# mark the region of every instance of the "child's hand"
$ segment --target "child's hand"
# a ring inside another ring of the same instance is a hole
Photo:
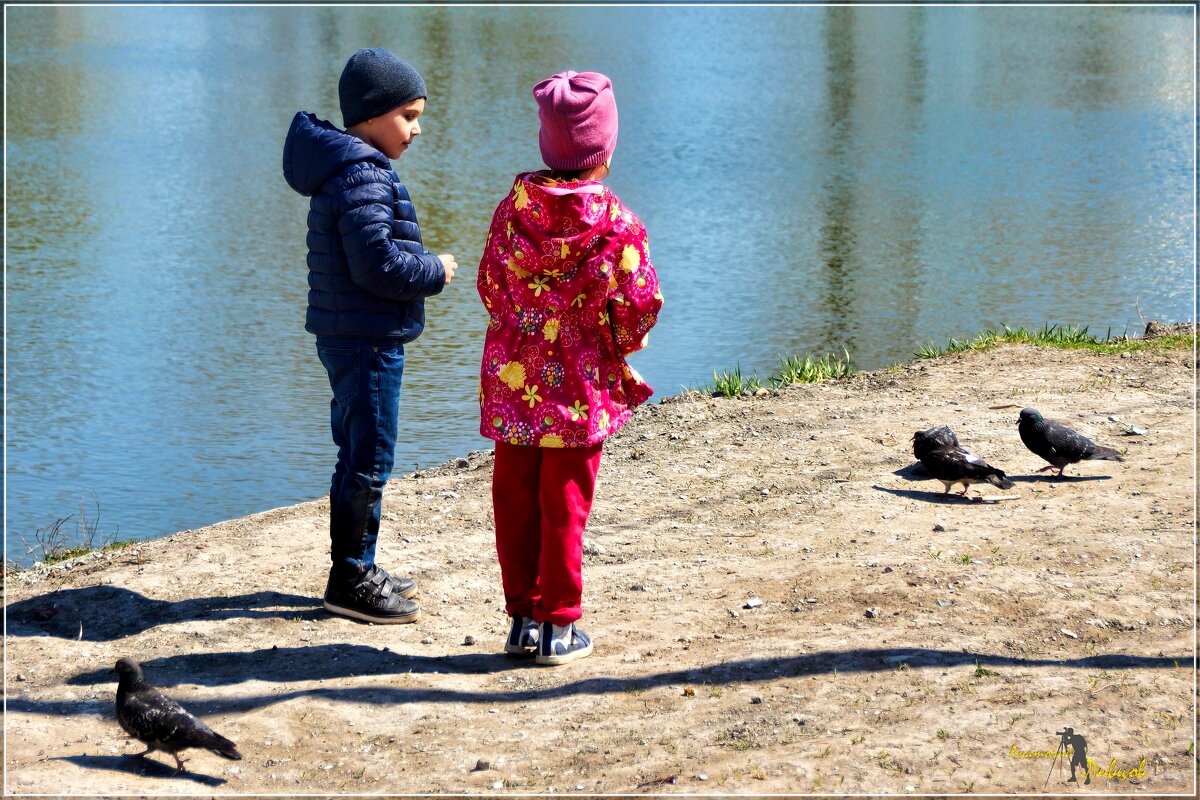
[[[454,274],[458,267],[455,258],[452,254],[442,254],[437,256],[443,265],[445,272],[445,285],[451,283]]]

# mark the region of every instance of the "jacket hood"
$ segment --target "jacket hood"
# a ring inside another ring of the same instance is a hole
[[[285,179],[289,186],[301,195],[309,197],[317,193],[329,178],[334,176],[350,163],[368,161],[390,171],[390,162],[382,152],[309,112],[301,111],[295,115],[285,140],[282,165]]]
[[[539,173],[525,173],[517,177],[509,197],[514,209],[512,224],[516,233],[533,245],[537,256],[556,255],[560,258],[593,250],[588,244],[593,238],[609,232],[615,218],[609,211],[620,206],[617,200],[603,184],[595,181],[576,181],[560,182]],[[529,258],[522,261],[521,266],[534,275],[559,267],[554,258]]]

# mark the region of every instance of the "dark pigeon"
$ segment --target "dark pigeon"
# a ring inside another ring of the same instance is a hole
[[[1096,445],[1092,440],[1056,422],[1046,419],[1034,408],[1026,408],[1020,412],[1018,426],[1020,437],[1028,449],[1051,464],[1037,471],[1041,472],[1055,468],[1059,469],[1058,476],[1062,476],[1065,466],[1084,460],[1106,460],[1125,461],[1117,450]]]
[[[143,757],[156,750],[169,753],[175,758],[177,769],[182,772],[184,760],[179,757],[178,752],[188,748],[203,748],[230,760],[241,760],[241,755],[232,741],[214,732],[203,722],[173,700],[146,683],[141,667],[129,658],[120,658],[114,668],[119,677],[115,708],[117,720],[126,733],[147,745],[148,750],[133,755]]]
[[[959,494],[966,496],[972,483],[986,482],[1006,490],[1014,486],[1002,470],[990,466],[981,458],[958,446],[950,447],[940,447],[926,451],[920,458],[922,464],[932,477],[942,482],[945,486],[945,493],[949,493],[951,487],[957,483],[962,483],[965,489]]]
[[[945,447],[958,447],[959,443],[954,433],[946,425],[914,433],[912,438],[914,456],[919,460],[927,453],[935,449]]]

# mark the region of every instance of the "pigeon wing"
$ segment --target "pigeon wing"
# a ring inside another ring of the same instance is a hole
[[[193,746],[204,746],[214,734],[206,724],[185,709],[177,702],[153,688],[147,688],[132,693],[127,697],[121,721],[122,726],[132,735],[148,744],[156,742],[169,749],[180,749]]]
[[[920,460],[930,475],[936,479],[946,481],[957,481],[971,474],[971,466],[967,459],[967,451],[957,448],[938,448],[925,453]]]
[[[1058,453],[1060,458],[1064,458],[1073,463],[1085,458],[1096,451],[1096,446],[1094,442],[1086,437],[1056,422],[1046,420],[1044,424],[1045,439]]]

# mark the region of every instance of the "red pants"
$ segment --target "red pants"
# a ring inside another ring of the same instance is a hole
[[[496,443],[492,487],[497,547],[507,613],[564,626],[581,618],[582,580],[582,538],[591,507],[601,456],[601,443],[585,448],[543,448]]]

